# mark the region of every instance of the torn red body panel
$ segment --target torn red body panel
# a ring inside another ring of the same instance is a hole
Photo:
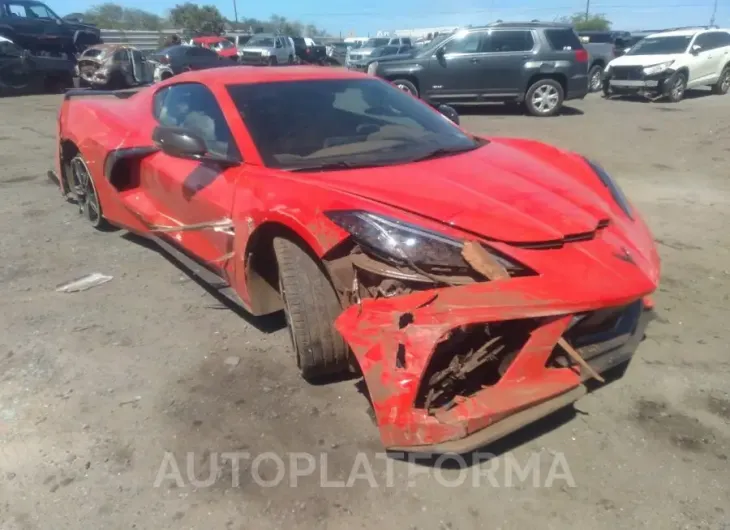
[[[230,67],[186,73],[131,93],[68,92],[59,113],[56,170],[64,194],[74,194],[81,165],[87,187],[79,197],[96,199],[102,220],[155,241],[212,286],[257,316],[286,308],[275,242],[285,238],[303,252],[290,268],[314,274],[319,291],[307,299],[329,296],[332,301],[305,334],[340,332],[336,338],[346,365],[356,364],[364,376],[385,447],[425,451],[463,451],[483,445],[574,401],[586,390],[585,381],[629,360],[643,336],[661,269],[653,239],[645,223],[602,168],[576,154],[528,140],[472,137],[430,108],[384,82],[354,72],[312,67],[270,68]],[[306,97],[267,99],[289,83],[324,87]],[[434,130],[403,132],[395,117],[412,113]],[[401,153],[402,158],[370,161],[359,166],[350,163],[363,157]],[[305,116],[310,104],[289,108],[280,105],[316,99],[318,116]],[[261,84],[255,105],[235,91]],[[433,151],[435,143],[456,138],[467,148],[456,153],[453,144]],[[323,153],[324,164],[310,167],[310,153]],[[338,97],[360,91],[376,93],[374,98]],[[293,116],[305,117],[300,128],[288,125]],[[372,141],[378,149],[356,151]],[[381,104],[390,100],[395,111]],[[270,134],[277,125],[283,134]]]

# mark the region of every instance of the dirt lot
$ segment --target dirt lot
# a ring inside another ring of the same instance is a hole
[[[0,238],[0,327],[0,529],[15,529],[318,528],[443,529],[497,528],[714,529],[730,528],[730,325],[730,235],[726,219],[730,201],[730,98],[698,94],[679,104],[606,101],[590,96],[556,119],[533,119],[494,109],[463,116],[463,125],[475,132],[539,138],[593,156],[615,175],[654,230],[663,260],[663,280],[656,298],[659,313],[625,378],[579,400],[576,410],[558,414],[488,449],[500,456],[461,472],[384,459],[365,399],[352,381],[312,387],[299,380],[280,319],[256,322],[227,309],[164,256],[122,232],[102,234],[85,225],[44,176],[52,161],[58,95],[0,99],[0,210],[5,235]],[[114,281],[83,293],[57,294],[56,285],[93,271],[111,274]],[[292,485],[292,463],[304,470],[310,462],[289,460],[292,452],[313,454],[317,470]],[[507,475],[510,462],[525,469],[537,456],[541,475],[521,481]],[[212,485],[192,484],[187,472],[187,453],[200,481],[219,465]],[[219,455],[224,452],[249,453],[237,473]],[[357,463],[362,474],[347,487],[320,487],[347,480]],[[573,477],[549,479],[549,468],[563,455],[560,471]],[[167,451],[166,480],[155,484]],[[174,463],[183,481],[174,481]]]

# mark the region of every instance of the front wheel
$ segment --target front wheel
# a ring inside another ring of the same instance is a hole
[[[268,65],[271,66],[275,66],[279,63],[278,62],[276,57],[270,57],[268,60]]]
[[[675,103],[680,102],[683,98],[686,90],[687,82],[687,78],[685,74],[680,72],[681,73],[675,73],[668,81],[667,85],[666,96],[669,102]]]
[[[564,92],[562,86],[556,80],[545,78],[537,81],[531,85],[527,91],[525,99],[525,104],[530,114],[539,117],[546,117],[553,116],[558,113],[562,105],[564,98]]]
[[[275,238],[273,243],[279,270],[279,287],[285,309],[287,323],[298,366],[304,378],[312,379],[345,373],[349,368],[349,350],[345,342],[334,327],[334,321],[342,311],[337,295],[328,278],[315,259],[303,248],[292,240],[284,238]]]
[[[727,93],[730,88],[730,66],[726,66],[723,70],[717,82],[712,86],[712,90],[713,94],[719,95],[723,95]]]
[[[404,79],[397,79],[392,81],[392,84],[401,90],[410,94],[415,97],[419,97],[419,93],[417,88],[411,81]]]

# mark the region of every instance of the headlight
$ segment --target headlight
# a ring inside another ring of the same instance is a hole
[[[655,75],[663,72],[670,68],[674,61],[670,61],[658,64],[643,68],[644,75]]]
[[[374,61],[368,65],[367,71],[367,75],[374,76],[378,66],[378,62]]]
[[[614,180],[601,166],[594,162],[584,158],[586,162],[593,170],[601,181],[609,190],[614,200],[624,213],[632,220],[634,219],[631,206],[628,200],[618,185]]]
[[[261,55],[266,56],[272,55],[271,54],[270,50],[262,50]]]
[[[387,260],[406,265],[411,262],[428,269],[472,269],[462,256],[463,242],[435,232],[391,218],[363,211],[345,210],[343,211],[331,211],[324,213],[330,220],[352,235],[353,239],[363,247]],[[491,249],[487,249],[501,265],[511,271],[522,270],[521,266],[495,254]]]

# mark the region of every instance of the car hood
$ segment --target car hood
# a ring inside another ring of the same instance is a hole
[[[676,60],[682,55],[680,54],[665,54],[663,55],[626,55],[613,59],[609,64],[612,66],[639,66],[644,67],[658,64]]]
[[[269,51],[270,52],[275,49],[271,47],[251,46],[244,46],[244,47],[240,49],[245,52],[249,52],[262,53],[265,51]]]
[[[317,173],[312,177],[324,186],[433,219],[439,220],[458,228],[495,240],[512,243],[529,243],[561,240],[567,236],[593,232],[601,222],[611,219],[614,211],[610,203],[610,195],[601,192],[599,182],[587,164],[571,155],[537,142],[514,140],[496,140],[476,150],[457,155],[394,167]],[[360,178],[359,171],[367,172],[367,178]]]
[[[354,49],[349,51],[350,54],[363,55],[369,55],[373,52],[375,48],[357,48],[359,49]]]

